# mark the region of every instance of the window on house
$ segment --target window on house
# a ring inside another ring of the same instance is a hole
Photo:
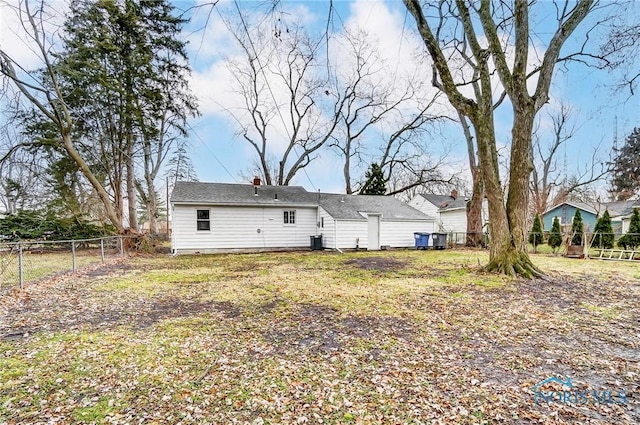
[[[294,210],[287,210],[285,211],[284,212],[284,224],[295,224],[295,215],[296,211]]]
[[[563,223],[563,221],[561,216],[554,216],[554,221],[557,218],[559,222],[559,223],[562,227]]]
[[[200,231],[209,231],[210,229],[210,211],[208,210],[197,210],[197,230]]]

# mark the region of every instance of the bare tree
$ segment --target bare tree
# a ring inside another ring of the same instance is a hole
[[[48,18],[48,10],[43,0],[32,10],[30,1],[25,0],[12,8],[19,18],[23,28],[43,64],[43,70],[31,71],[26,70],[10,56],[4,48],[0,47],[0,72],[22,95],[26,100],[55,126],[59,136],[59,146],[77,165],[79,169],[95,190],[103,205],[108,219],[120,233],[124,231],[123,225],[111,203],[109,195],[100,181],[92,171],[72,140],[72,134],[74,122],[72,115],[65,101],[65,96],[59,83],[59,77],[56,69],[52,61],[52,50],[51,41],[44,26]]]
[[[435,104],[436,96],[426,105],[411,116],[405,117],[401,115],[397,122],[388,125],[393,131],[384,138],[384,142],[380,147],[380,153],[374,156],[374,161],[379,164],[382,169],[386,181],[390,181],[396,175],[401,175],[402,179],[396,179],[394,187],[388,191],[387,195],[396,195],[417,187],[431,185],[437,183],[450,183],[455,176],[445,176],[442,172],[442,167],[448,152],[444,153],[438,157],[433,156],[434,144],[427,141],[430,135],[426,125],[445,117],[429,115],[428,110]]]
[[[388,182],[402,165],[408,172],[395,182],[404,181],[405,185],[393,191],[399,193],[411,187],[418,186],[431,179],[434,173],[411,163],[413,158],[421,157],[422,161],[428,161],[425,146],[420,146],[420,138],[426,126],[445,118],[431,113],[439,94],[429,89],[418,74],[398,75],[389,62],[385,60],[371,41],[371,35],[364,30],[344,29],[343,33],[334,37],[329,49],[337,44],[347,46],[342,56],[335,53],[341,49],[333,49],[332,58],[339,55],[341,63],[332,63],[333,59],[327,60],[327,70],[333,85],[332,93],[339,93],[346,101],[340,110],[338,126],[332,137],[331,147],[335,148],[343,159],[343,173],[346,194],[350,194],[362,189],[354,188],[353,173],[355,167],[375,163],[380,165]],[[410,182],[406,179],[413,176]]]
[[[552,124],[552,138],[546,145],[541,139],[539,128],[534,129],[532,143],[532,156],[534,163],[530,183],[530,191],[532,202],[533,214],[543,214],[550,206],[550,201],[559,198],[555,195],[560,194],[560,199],[566,199],[568,195],[584,186],[587,186],[604,178],[609,170],[606,162],[601,160],[602,155],[598,148],[594,148],[589,159],[582,161],[583,165],[578,167],[574,174],[568,176],[564,165],[558,164],[561,147],[566,146],[573,137],[576,130],[576,124],[573,118],[573,111],[571,107],[561,102],[558,111],[546,113]]]
[[[238,9],[240,23],[236,26],[228,25],[242,51],[242,58],[228,61],[229,66],[237,83],[236,87],[244,104],[239,110],[229,110],[239,128],[239,135],[253,147],[258,156],[262,175],[267,185],[289,185],[297,173],[307,167],[330,138],[337,125],[340,112],[346,100],[340,93],[335,99],[328,93],[326,77],[322,78],[316,70],[322,42],[321,38],[314,40],[301,28],[291,24],[285,32],[265,33],[264,28],[257,26],[250,30],[242,12]],[[270,165],[275,158],[275,166]]]
[[[640,54],[640,13],[635,2],[629,2],[629,7],[613,21],[609,25],[609,32],[605,43],[601,46],[600,55],[595,58],[599,59],[600,67],[619,72],[620,77],[613,79],[616,89],[627,89],[632,96],[636,94],[638,86],[640,83],[640,66],[637,61]],[[604,61],[600,58],[608,58]]]
[[[578,26],[594,8],[593,0],[578,0],[573,6],[568,4],[557,9],[557,27],[546,44],[542,60],[531,69],[529,59],[530,46],[529,9],[534,6],[523,0],[496,3],[486,0],[470,4],[462,0],[442,1],[426,13],[419,0],[403,0],[416,22],[417,28],[433,61],[434,78],[432,82],[444,92],[455,109],[469,120],[474,128],[478,146],[479,165],[489,206],[490,260],[485,269],[510,275],[537,276],[542,273],[531,261],[526,251],[527,238],[528,188],[532,168],[531,151],[532,129],[536,114],[548,100],[551,78],[562,47]],[[498,77],[505,96],[510,100],[514,115],[511,139],[509,182],[506,203],[501,188],[494,121],[494,71]],[[535,75],[537,79],[533,95],[528,92],[528,80]],[[462,86],[471,86],[472,94],[462,92]],[[507,57],[508,52],[512,52],[513,58]],[[460,72],[461,67],[468,72]]]

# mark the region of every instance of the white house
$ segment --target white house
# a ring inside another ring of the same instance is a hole
[[[628,200],[626,201],[616,201],[603,203],[601,209],[608,209],[611,216],[614,232],[619,229],[622,234],[629,232],[631,217],[635,208],[640,209],[640,200]]]
[[[425,214],[436,218],[435,227],[438,232],[458,234],[459,238],[455,239],[464,242],[467,229],[467,222],[466,207],[468,200],[463,197],[458,196],[458,192],[454,190],[450,195],[423,194],[419,194],[410,200],[408,204]],[[486,199],[483,199],[482,214],[483,232],[488,222],[488,208]]]
[[[310,248],[312,236],[322,235],[322,247],[333,249],[363,249],[376,250],[382,247],[414,247],[414,232],[434,232],[434,219],[414,209],[395,198],[386,196],[346,195],[307,192],[304,188],[296,186],[262,186],[257,178],[253,184],[238,184],[187,182],[177,182],[171,195],[172,217],[172,249],[174,253],[216,252],[238,250],[268,250]]]

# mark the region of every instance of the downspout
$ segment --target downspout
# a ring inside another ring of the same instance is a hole
[[[320,189],[318,189],[317,194],[317,198],[316,217],[316,234],[317,236],[320,232],[320,235],[322,235],[322,231],[320,227]]]
[[[344,254],[344,252],[338,247],[337,240],[338,242],[337,235],[337,220],[334,219],[334,242],[335,250],[342,254]]]

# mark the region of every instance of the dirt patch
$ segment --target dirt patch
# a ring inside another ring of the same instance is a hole
[[[222,302],[191,300],[187,300],[171,297],[156,297],[148,299],[139,299],[126,302],[101,304],[57,302],[57,309],[53,310],[43,303],[32,303],[20,313],[16,311],[9,312],[14,320],[9,319],[6,324],[0,325],[0,340],[13,340],[44,331],[64,331],[77,330],[94,331],[115,326],[129,326],[134,330],[142,330],[168,319],[192,317],[204,314],[220,314],[226,318],[233,318],[241,315],[241,309],[229,302]],[[28,317],[23,315],[29,311]]]
[[[345,262],[345,264],[354,266],[361,269],[365,270],[386,271],[395,271],[401,269],[407,265],[407,262],[392,258],[376,257],[364,257],[349,260]]]
[[[265,339],[273,345],[276,352],[285,352],[293,347],[305,348],[313,353],[321,353],[332,352],[340,350],[346,345],[352,344],[356,340],[382,339],[389,337],[406,341],[411,341],[415,333],[414,324],[399,318],[367,316],[363,317],[351,316],[342,317],[337,310],[326,306],[306,304],[299,306],[299,310],[287,323],[296,323],[296,326],[283,327],[281,323],[262,333]],[[372,348],[372,356],[377,357],[381,355],[382,350],[378,348]]]

